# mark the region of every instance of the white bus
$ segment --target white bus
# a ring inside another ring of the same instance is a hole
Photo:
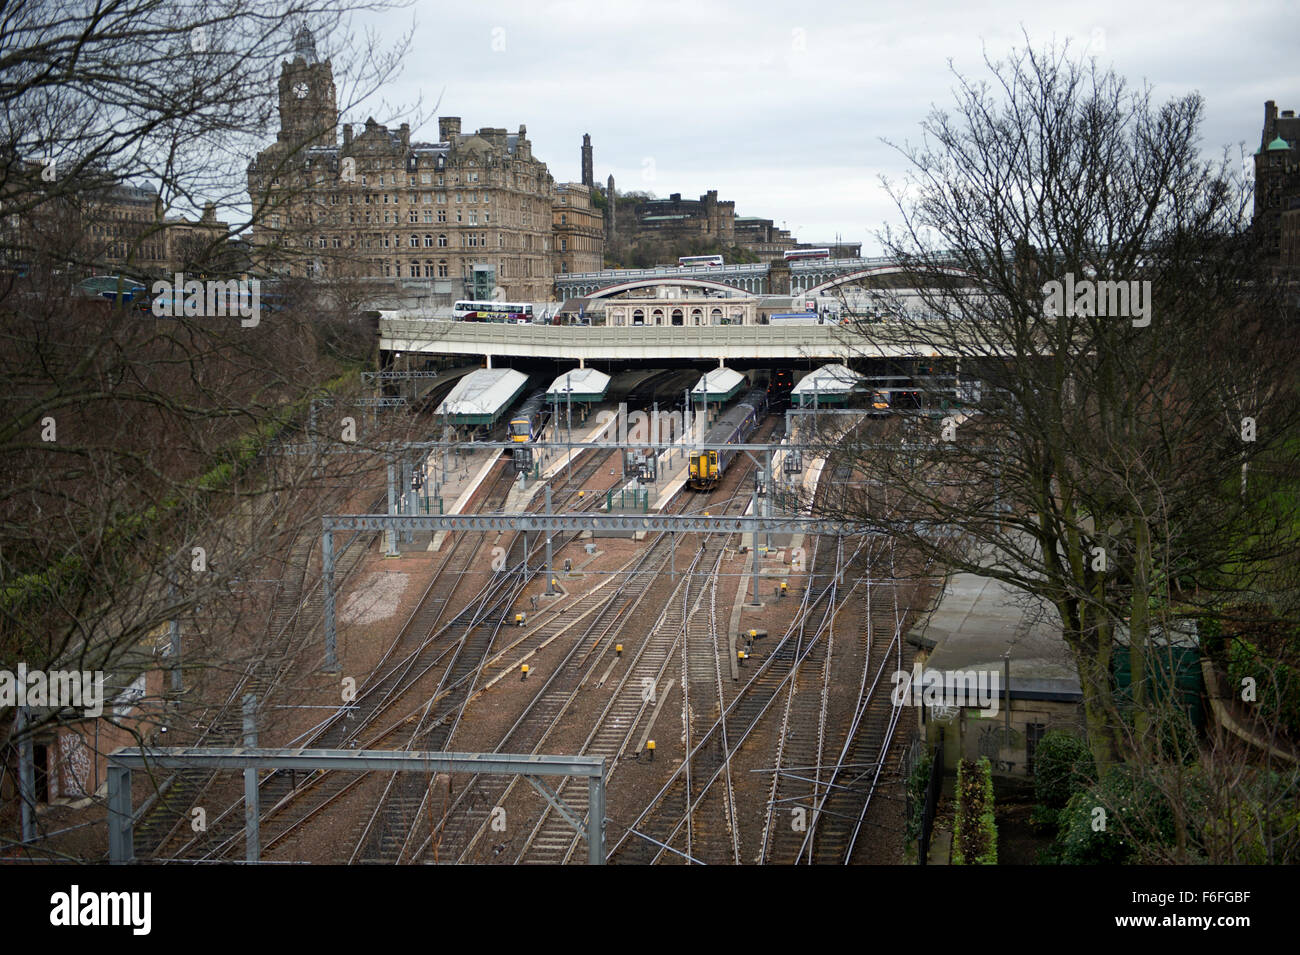
[[[724,263],[722,255],[702,255],[698,256],[685,256],[679,257],[678,267],[713,266],[722,266]]]
[[[511,322],[524,323],[533,321],[533,306],[529,303],[513,303],[509,302],[462,300],[455,303],[453,307],[453,315],[456,320]]]
[[[829,248],[811,248],[809,249],[799,249],[789,250],[784,252],[784,259],[786,262],[807,260],[828,259],[832,256]]]

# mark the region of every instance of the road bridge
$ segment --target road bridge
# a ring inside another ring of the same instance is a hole
[[[740,291],[752,294],[821,294],[839,285],[855,283],[866,279],[907,272],[908,266],[897,257],[878,257],[808,260],[776,264],[783,273],[788,266],[789,288],[774,288],[771,278],[772,262],[690,267],[667,266],[644,269],[612,269],[582,273],[561,273],[554,276],[557,297],[563,300],[578,297],[602,298],[636,289],[668,284],[699,288]],[[954,258],[942,258],[931,261],[927,267],[952,265],[942,271],[955,276],[964,275]]]
[[[779,325],[582,327],[504,324],[415,319],[380,319],[381,350],[431,356],[480,354],[489,361],[502,357],[589,361],[734,360],[807,359],[844,362],[850,359],[895,359],[942,358],[938,342],[926,341],[914,329],[883,323],[859,329],[852,326],[820,325],[783,326]],[[955,357],[970,353],[963,348]]]

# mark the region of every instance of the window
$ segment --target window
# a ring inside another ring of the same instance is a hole
[[[393,214],[392,212],[387,212],[387,210],[384,214],[384,223],[390,223],[394,221]]]
[[[446,260],[439,260],[437,268],[437,275],[444,278],[448,276],[448,266]]]
[[[468,193],[467,203],[477,203],[477,192],[472,191]]]
[[[477,212],[472,210],[468,214],[468,224],[473,225],[477,225]]]
[[[567,225],[567,215],[563,214],[560,216],[561,221],[561,225]]]
[[[409,236],[408,245],[413,248],[419,247],[419,236],[414,234]]]
[[[490,224],[490,213],[485,212],[483,218],[484,224]]]
[[[433,263],[429,260],[425,260],[424,267],[424,278],[430,278],[434,277]]]
[[[446,204],[446,193],[437,193],[437,204]]]
[[[462,202],[462,195],[459,191],[455,195],[455,200],[458,204]]]
[[[412,261],[409,265],[409,277],[414,278],[420,278],[420,266],[418,261]]]
[[[413,174],[408,177],[408,186],[416,186],[416,178]]]
[[[424,247],[432,248],[434,244],[433,236],[430,234],[424,234]]]
[[[408,193],[407,200],[409,204],[416,204],[418,201],[418,193]],[[397,198],[395,197],[394,201],[396,202]],[[414,184],[412,181],[412,185]]]
[[[427,192],[422,193],[422,203],[427,205],[428,204],[432,204],[432,194]]]
[[[437,242],[438,247],[447,247],[448,243],[446,234],[439,234]]]
[[[436,184],[439,186],[444,186],[444,176],[438,175]]]
[[[462,212],[458,210],[456,213],[456,220],[458,223],[463,221],[463,216]]]
[[[318,237],[318,248],[327,248],[327,238],[322,235]]]
[[[382,200],[384,204],[389,204],[389,194],[385,193]]]
[[[479,182],[479,176],[478,172],[469,172],[467,175],[467,182]]]
[[[332,247],[336,249],[341,248],[341,238],[338,236],[334,236],[332,239]]]
[[[437,210],[437,221],[444,224],[447,220],[447,214],[445,210]]]
[[[423,172],[421,175],[420,180],[422,184],[430,184],[432,177],[431,173],[427,172]]]
[[[418,213],[416,209],[413,208],[408,211],[408,222],[412,224],[417,223],[418,219]]]
[[[560,239],[560,251],[567,251],[567,239]]]

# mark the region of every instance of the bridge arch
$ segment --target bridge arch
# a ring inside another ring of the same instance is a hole
[[[861,279],[880,275],[905,273],[910,270],[900,265],[887,265],[863,269],[835,276],[796,294],[811,296],[819,295],[835,287],[852,283]],[[934,270],[946,275],[962,277],[971,274],[964,270],[947,267],[939,267]]]
[[[640,288],[664,286],[686,286],[696,288],[729,292],[741,292],[745,290],[736,286],[716,281],[701,279],[673,278],[656,277],[622,282],[587,292],[587,298],[603,298]]]

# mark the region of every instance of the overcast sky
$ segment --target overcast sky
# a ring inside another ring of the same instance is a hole
[[[620,191],[638,189],[695,198],[710,188],[735,201],[737,214],[773,218],[805,241],[862,240],[867,255],[877,250],[873,233],[898,217],[880,183],[881,174],[897,179],[904,166],[882,137],[899,143],[920,138],[920,122],[933,106],[952,107],[954,79],[948,63],[969,76],[988,77],[982,57],[999,58],[1027,35],[1036,45],[1053,39],[1086,48],[1134,85],[1151,83],[1156,103],[1197,90],[1206,99],[1202,149],[1216,157],[1224,146],[1258,146],[1265,100],[1276,99],[1279,109],[1300,109],[1300,0],[1105,0],[1071,4],[1034,0],[989,3],[976,0],[821,0],[817,3],[714,0],[483,0],[462,4],[416,0],[410,9],[385,16],[380,32],[394,37],[414,21],[413,47],[399,79],[383,99],[407,104],[422,96],[426,110],[442,95],[439,115],[460,115],[465,130],[526,125],[536,153],[558,181],[579,180],[581,134],[591,133],[598,182],[613,174]],[[346,114],[353,121],[391,118],[378,101]],[[412,138],[437,140],[436,120],[430,119]],[[330,55],[330,38],[320,38],[321,54]]]

